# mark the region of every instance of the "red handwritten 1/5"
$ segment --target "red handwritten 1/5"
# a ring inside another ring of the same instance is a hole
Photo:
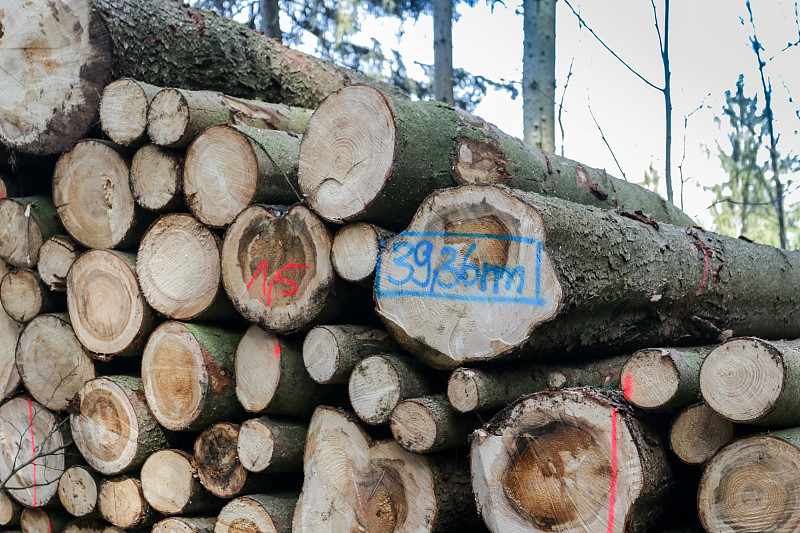
[[[274,283],[286,283],[292,287],[288,290],[280,290],[281,294],[285,296],[289,296],[293,294],[297,291],[298,287],[297,283],[293,280],[281,277],[286,270],[293,269],[307,269],[308,265],[289,263],[285,264],[274,276],[267,285],[267,277],[268,266],[266,261],[262,261],[254,272],[250,280],[245,287],[248,291],[257,278],[260,272],[263,272],[262,292],[266,300],[266,305],[271,306],[271,294]]]

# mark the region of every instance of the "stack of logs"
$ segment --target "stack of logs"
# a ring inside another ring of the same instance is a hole
[[[642,188],[524,144],[473,116],[434,102],[415,102],[347,77],[323,101],[270,103],[227,95],[199,79],[171,89],[123,77],[106,85],[96,106],[102,131],[62,128],[36,137],[0,118],[1,141],[15,150],[0,153],[0,510],[0,527],[31,532],[114,532],[151,527],[160,533],[259,532],[498,532],[795,531],[800,527],[800,427],[800,381],[800,341],[775,340],[800,337],[800,255],[703,231],[678,209]],[[163,11],[177,28],[187,16],[204,39],[236,24],[158,0],[145,0],[152,21]],[[106,29],[115,47],[115,69],[124,68],[125,34],[106,12]],[[0,14],[0,29],[16,38],[20,21]],[[104,13],[111,0],[82,0],[87,13]],[[50,13],[36,3],[27,13]]]

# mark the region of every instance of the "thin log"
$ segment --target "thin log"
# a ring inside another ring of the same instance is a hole
[[[103,520],[92,518],[74,518],[67,523],[64,528],[63,533],[102,533],[108,524]]]
[[[521,396],[551,388],[563,388],[589,386],[608,389],[617,389],[620,385],[620,370],[628,360],[627,355],[566,365],[546,364],[511,364],[495,368],[459,368],[453,371],[448,381],[447,392],[448,398],[454,409],[460,412],[464,412],[497,410],[506,406]]]
[[[445,395],[440,394],[404,400],[398,403],[392,412],[390,425],[393,437],[404,449],[414,453],[431,453],[458,447],[467,444],[467,436],[481,425],[480,417],[471,413],[460,413],[451,406]]]
[[[699,516],[706,531],[725,533],[751,533],[773,531],[791,531],[800,527],[800,506],[797,501],[800,485],[800,431],[796,428],[779,431],[772,431],[768,434],[755,435],[734,441],[714,456],[705,468],[700,483],[697,499]]]
[[[99,517],[99,511],[97,504],[98,498],[98,485],[100,477],[95,471],[86,465],[74,465],[65,470],[59,481],[58,491],[59,499],[66,511],[74,517]]]
[[[223,227],[229,225],[251,203],[290,204],[301,200],[297,183],[297,165],[300,141],[297,136],[284,132],[237,126],[213,126],[202,133],[187,150],[183,174],[183,188],[188,207],[201,222],[213,227]]]
[[[270,331],[264,330],[256,326],[251,326],[243,336],[237,348],[235,357],[236,395],[240,403],[247,412],[308,418],[320,403],[338,399],[343,394],[334,388],[321,386],[310,379],[303,364],[299,344],[296,340],[289,337],[280,337]]]
[[[0,406],[0,441],[3,445],[0,449],[0,482],[5,482],[4,488],[11,497],[27,507],[39,507],[58,502],[58,481],[65,468],[65,450],[70,443],[66,425],[51,412],[37,402],[25,397],[18,396],[7,401]]]
[[[188,517],[172,517],[160,521],[153,526],[152,533],[213,533],[215,529],[216,518]]]
[[[732,422],[744,423],[753,425],[790,427],[800,424],[800,395],[797,388],[800,384],[800,340],[788,341],[766,341],[755,338],[741,337],[728,340],[710,352],[700,369],[700,387],[704,401],[715,411]]]
[[[63,533],[68,523],[70,516],[58,509],[27,508],[23,510],[21,518],[21,528],[24,533]]]
[[[173,449],[164,449],[155,452],[147,458],[142,467],[140,477],[143,494],[148,503],[157,511],[166,515],[188,515],[207,514],[221,508],[224,503],[206,490],[199,481],[192,454],[181,450]]]
[[[15,269],[9,271],[0,282],[0,300],[4,309],[12,319],[25,324],[39,314],[64,310],[66,304],[63,293],[55,293],[49,290],[42,281],[37,271],[25,269]]]
[[[131,192],[128,161],[109,143],[92,139],[85,139],[77,143],[74,147],[59,158],[53,174],[53,200],[64,227],[75,240],[88,248],[124,248],[135,247],[153,217],[136,206]]]
[[[670,447],[675,454],[682,462],[692,465],[702,465],[712,458],[720,449],[731,441],[734,436],[734,428],[731,422],[723,418],[709,407],[704,401],[686,407],[679,412],[672,422],[669,435]]]
[[[76,397],[70,423],[75,444],[89,465],[102,474],[110,475],[132,471],[142,465],[148,456],[158,450],[168,447],[166,436],[147,406],[140,378],[128,376],[105,376],[86,382]]]
[[[302,423],[265,417],[261,417],[244,421],[240,428],[237,444],[238,457],[244,468],[251,472],[301,472],[303,464],[303,453],[308,426]]]
[[[4,490],[0,492],[0,525],[7,528],[13,526],[19,525],[23,506],[9,496],[8,492]]]
[[[15,363],[15,353],[19,337],[24,326],[9,316],[0,304],[0,402],[8,397],[11,393],[17,389],[21,381],[20,376]],[[3,260],[0,258],[0,280],[7,274],[8,268]]]
[[[175,431],[200,430],[213,422],[240,418],[243,410],[236,400],[234,378],[234,354],[243,334],[207,326],[170,321],[162,324],[151,334],[143,354],[141,372],[145,396],[154,416],[163,427]]]
[[[661,526],[667,513],[677,513],[669,504],[676,485],[664,444],[657,434],[628,411],[621,393],[583,388],[549,390],[525,396],[501,412],[473,436],[471,450],[473,490],[484,521],[492,532],[511,531],[582,531],[622,533],[644,531]]]
[[[593,357],[679,342],[698,345],[716,340],[724,330],[767,338],[800,338],[800,290],[800,255],[695,228],[683,229],[635,215],[623,216],[587,206],[500,187],[473,185],[444,190],[430,196],[421,206],[409,229],[384,248],[376,288],[377,310],[389,330],[404,347],[437,368],[453,368],[468,361],[491,360],[513,352],[530,356],[566,356],[592,353]],[[768,264],[775,277],[765,284],[757,274]],[[775,308],[784,310],[776,319]]]
[[[48,287],[52,291],[65,292],[67,274],[72,264],[83,251],[83,247],[79,245],[70,237],[66,235],[56,235],[46,240],[41,247],[39,253],[38,271],[42,280]]]
[[[137,529],[152,526],[161,516],[148,504],[143,495],[139,479],[128,475],[121,475],[110,478],[103,478],[99,484],[98,507],[103,519],[118,527],[125,529]]]
[[[603,170],[587,168],[581,164],[527,145],[479,118],[434,101],[409,101],[391,98],[372,87],[360,85],[339,90],[328,96],[315,112],[306,130],[300,151],[299,180],[304,197],[311,207],[325,219],[337,223],[365,220],[393,230],[403,229],[423,199],[436,190],[461,184],[500,184],[606,209],[644,212],[659,221],[691,227],[694,223],[686,214],[659,196],[637,185],[611,177]]]
[[[54,235],[65,233],[51,197],[47,196],[31,196],[22,198],[6,198],[0,199],[0,258],[11,266],[22,268],[35,268],[38,262],[40,249],[44,241]]]
[[[131,161],[130,176],[131,189],[135,202],[145,210],[163,213],[185,209],[184,199],[182,187],[182,178],[184,158],[183,154],[151,144],[146,144],[137,150]]]
[[[438,392],[442,384],[439,376],[431,372],[430,368],[408,355],[392,354],[381,354],[368,357],[359,362],[352,371],[348,385],[348,394],[352,408],[361,420],[372,425],[388,423],[394,409],[404,400]]]
[[[167,88],[157,94],[150,106],[147,128],[150,137],[154,143],[160,146],[172,148],[186,148],[202,132],[212,126],[228,124],[302,134],[311,115],[310,110],[285,105],[233,98],[218,92]]]
[[[67,305],[71,322],[76,335],[83,345],[99,359],[106,360],[116,357],[140,354],[154,325],[154,315],[142,294],[135,274],[136,255],[112,250],[91,250],[78,258],[70,269],[67,278]]]
[[[358,424],[355,418],[342,411],[321,405],[312,417],[306,444],[303,491],[295,509],[292,531],[296,533],[315,533],[365,530],[370,531],[417,531],[422,532],[477,531],[478,521],[466,471],[443,457],[418,455],[407,452],[394,441],[373,442]]]
[[[649,348],[635,352],[621,370],[620,382],[624,387],[626,399],[635,406],[647,409],[669,410],[683,407],[700,398],[699,374],[702,362],[715,346],[705,346],[693,348]]]
[[[298,493],[276,493],[274,494],[254,494],[237,498],[228,503],[219,514],[215,528],[215,533],[236,533],[241,530],[256,533],[292,533],[292,517],[299,495]]]
[[[99,106],[99,113],[101,128],[111,141],[122,146],[137,147],[147,141],[147,118],[149,105],[161,88],[129,78],[123,78],[108,84],[103,91]]]
[[[222,289],[221,276],[221,239],[192,216],[187,214],[179,213],[164,215],[151,225],[143,237],[137,254],[136,271],[142,293],[150,306],[159,313],[177,320],[188,320],[211,321],[229,318],[236,312]]]
[[[334,237],[331,254],[331,261],[335,271],[343,279],[350,282],[369,285],[373,285],[380,252],[389,240],[395,237],[395,233],[372,224],[360,222],[345,225],[339,230]]]
[[[399,347],[385,330],[359,325],[322,325],[314,328],[306,334],[302,348],[304,364],[308,373],[315,382],[322,384],[340,384],[347,383],[353,369],[363,358],[382,353],[394,353],[400,351]]]
[[[35,400],[54,412],[67,410],[69,403],[86,382],[96,377],[94,362],[87,351],[77,338],[66,315],[60,315],[40,315],[31,320],[20,335],[16,350],[16,365],[23,383]]]
[[[63,152],[85,135],[95,123],[101,92],[109,81],[126,76],[158,86],[218,90],[235,96],[313,108],[329,93],[341,87],[360,82],[372,83],[399,94],[399,89],[370,80],[368,76],[282,46],[278,41],[224,17],[163,0],[81,0],[60,6],[39,0],[31,4],[7,6],[0,17],[4,33],[0,48],[8,66],[0,87],[0,142],[21,151],[40,154]],[[203,58],[202,68],[198,68],[197,58]],[[14,81],[25,79],[24,86]]]

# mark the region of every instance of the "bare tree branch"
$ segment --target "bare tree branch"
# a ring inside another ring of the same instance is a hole
[[[562,119],[562,112],[564,108],[564,102],[566,91],[568,87],[573,72],[574,56],[571,60],[568,73],[566,79],[559,104],[558,105],[558,110],[557,121],[560,129],[561,135],[561,155],[564,156],[564,152],[565,134]]]
[[[602,139],[611,154],[618,169],[624,180],[628,182],[627,177],[620,164],[614,152],[606,138],[601,127],[593,113],[590,102],[590,98],[587,98],[588,109],[592,118],[600,133]]]

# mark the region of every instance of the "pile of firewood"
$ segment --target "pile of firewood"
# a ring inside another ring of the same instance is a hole
[[[435,102],[413,101],[364,77],[288,49],[233,22],[162,0],[79,0],[66,5],[38,1],[0,11],[0,56],[7,79],[0,86],[0,527],[31,532],[107,532],[150,527],[159,532],[498,532],[795,531],[800,525],[800,427],[800,400],[800,341],[776,340],[800,338],[800,255],[704,231],[676,208],[645,189],[519,142],[478,118]]]

